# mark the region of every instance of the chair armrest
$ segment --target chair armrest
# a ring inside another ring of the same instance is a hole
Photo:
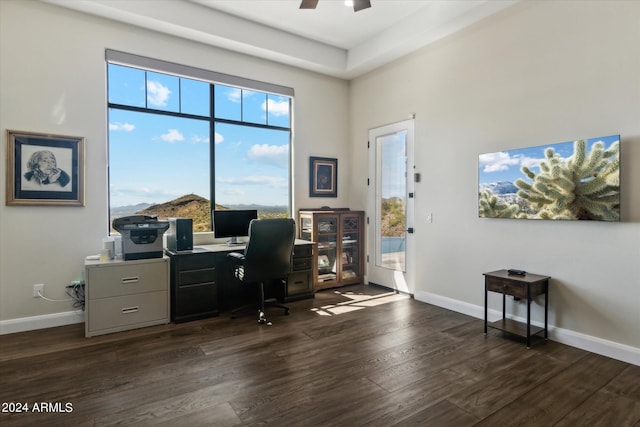
[[[238,261],[244,262],[245,260],[245,255],[242,253],[234,252],[230,252],[232,253],[228,253],[227,256],[228,257],[232,258]]]

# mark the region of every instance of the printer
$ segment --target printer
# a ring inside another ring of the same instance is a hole
[[[168,221],[158,221],[157,216],[137,215],[132,215],[114,219],[112,224],[114,229],[121,233],[122,239],[122,252],[124,260],[134,260],[154,258],[163,258],[163,235],[170,225]]]

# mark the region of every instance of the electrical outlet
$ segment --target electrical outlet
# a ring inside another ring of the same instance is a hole
[[[33,297],[35,298],[39,298],[44,295],[44,284],[34,284],[33,287]]]

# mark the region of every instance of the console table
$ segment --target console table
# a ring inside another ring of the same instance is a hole
[[[531,336],[544,332],[544,338],[548,339],[548,286],[550,277],[542,275],[527,273],[524,275],[509,274],[507,270],[498,270],[493,272],[483,273],[485,280],[484,311],[484,333],[487,334],[487,328],[491,327],[506,332],[526,338],[526,345],[529,349],[531,345]],[[506,295],[510,295],[516,298],[521,298],[526,300],[527,306],[527,319],[526,324],[511,319],[507,319],[505,305],[506,299]],[[502,293],[502,319],[495,322],[488,323],[488,291]],[[536,327],[531,327],[531,303],[532,299],[541,294],[545,294],[544,313],[544,328]]]

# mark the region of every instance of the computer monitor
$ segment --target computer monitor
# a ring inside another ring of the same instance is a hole
[[[237,240],[239,236],[248,236],[249,225],[252,219],[257,219],[257,210],[216,210],[212,211],[214,234],[216,238],[231,238],[226,244],[243,244]]]

